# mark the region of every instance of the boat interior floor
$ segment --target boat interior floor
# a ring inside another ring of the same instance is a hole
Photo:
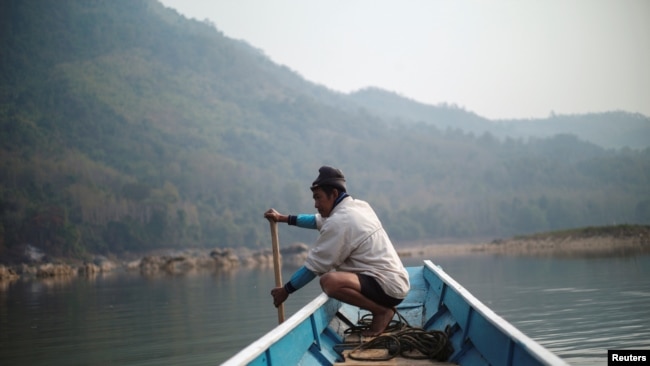
[[[458,364],[447,362],[441,362],[428,359],[416,359],[406,358],[399,356],[394,357],[387,360],[380,360],[388,357],[388,349],[364,349],[360,355],[357,350],[357,355],[370,360],[357,360],[350,357],[350,353],[352,352],[354,347],[360,343],[365,343],[373,340],[376,337],[366,337],[359,334],[348,334],[344,339],[344,344],[349,344],[350,348],[341,352],[346,361],[334,363],[334,366],[420,366],[450,366]]]

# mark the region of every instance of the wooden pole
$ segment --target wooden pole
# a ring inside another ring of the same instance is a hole
[[[272,239],[273,256],[273,260],[275,276],[275,283],[276,287],[282,287],[281,266],[281,261],[279,247],[279,242],[278,227],[277,222],[269,219]],[[280,325],[285,319],[284,304],[280,304],[277,309],[278,311],[278,321]]]

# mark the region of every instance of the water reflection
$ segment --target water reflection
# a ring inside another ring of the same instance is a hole
[[[190,272],[180,275],[143,276],[137,273],[118,273],[44,280],[4,282],[0,287],[0,352],[2,364],[59,365],[82,364],[105,365],[136,365],[217,364],[274,327],[278,319],[269,293],[274,284],[273,269],[242,268],[230,271],[212,272]],[[525,333],[573,364],[604,365],[607,348],[650,348],[650,331],[646,325],[650,319],[650,307],[646,306],[650,295],[650,257],[598,258],[577,258],[569,259],[513,257],[477,254],[433,258],[435,262],[482,301]],[[286,304],[287,317],[294,313],[321,292],[316,280],[292,296]],[[406,264],[421,265],[421,259],[408,258]],[[287,280],[294,269],[286,267],[282,276]]]
[[[634,348],[650,348],[650,330],[638,324],[646,324],[650,319],[650,307],[646,306],[650,291],[650,256],[602,258],[536,258],[497,256],[468,256],[461,258],[440,258],[436,261],[450,274],[482,301],[529,336],[575,365],[605,365],[607,349]]]

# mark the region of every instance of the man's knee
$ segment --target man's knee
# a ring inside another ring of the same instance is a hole
[[[320,285],[323,292],[330,296],[334,289],[335,278],[334,280],[332,273],[326,273],[321,276],[320,277]]]
[[[327,295],[331,296],[336,293],[343,288],[348,288],[360,291],[357,275],[351,273],[341,272],[329,272],[320,276],[320,284],[322,289]]]

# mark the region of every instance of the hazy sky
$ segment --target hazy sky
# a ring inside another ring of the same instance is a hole
[[[189,18],[209,20],[228,37],[244,40],[261,50],[275,62],[287,66],[308,80],[345,93],[371,86],[382,88],[412,99],[431,104],[448,103],[457,105],[488,118],[513,118],[546,117],[552,111],[563,114],[625,110],[650,116],[650,0],[543,0],[537,1],[395,0],[160,0]]]

